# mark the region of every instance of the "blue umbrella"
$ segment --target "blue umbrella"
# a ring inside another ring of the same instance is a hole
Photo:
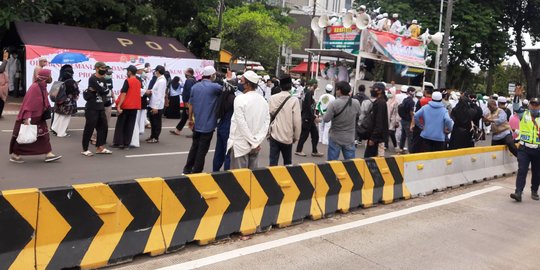
[[[56,64],[67,64],[78,63],[86,61],[90,60],[89,59],[86,55],[79,53],[66,52],[57,55],[52,59],[51,63]]]

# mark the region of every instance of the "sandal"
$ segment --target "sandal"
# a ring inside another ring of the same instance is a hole
[[[96,154],[110,154],[114,153],[112,151],[105,148],[99,152],[96,151]]]
[[[10,162],[20,164],[24,163],[25,161],[20,157],[11,156],[9,160]]]
[[[89,150],[81,152],[82,155],[89,157],[95,155],[90,151]]]
[[[58,160],[62,158],[62,156],[53,155],[51,156],[46,157],[45,161],[46,163]]]
[[[181,134],[175,130],[169,130],[170,134],[178,136],[182,135]]]
[[[148,143],[159,143],[159,141],[157,139],[153,138],[146,141]]]

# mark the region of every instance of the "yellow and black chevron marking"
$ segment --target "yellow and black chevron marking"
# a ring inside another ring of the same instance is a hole
[[[256,232],[256,226],[249,210],[250,195],[250,184],[251,172],[247,170],[238,170],[229,172],[222,172],[214,174],[198,174],[177,178],[171,178],[164,180],[171,191],[168,195],[164,192],[163,205],[164,218],[163,229],[167,251],[174,251],[180,249],[188,242],[196,241],[200,244],[206,244],[214,240],[228,236],[233,233],[251,234]]]
[[[24,189],[26,190],[5,191],[0,194],[0,269],[34,269],[35,257],[34,247],[35,243],[35,236],[37,220],[38,198],[39,194],[37,189]]]
[[[411,194],[406,187],[403,176],[403,160],[398,157],[390,157],[388,158],[371,158],[365,160],[366,167],[374,183],[373,190],[373,198],[372,202],[377,203],[379,202],[384,203],[391,203],[394,201],[401,199],[407,199],[411,198]]]
[[[294,222],[298,222],[307,217],[311,217],[315,219],[321,217],[321,213],[314,198],[315,187],[314,174],[314,165],[310,164],[304,164],[299,166],[287,167],[281,166],[254,170],[251,191],[251,208],[256,224],[259,224],[261,230],[265,230],[271,226],[276,225],[282,227],[290,225]]]

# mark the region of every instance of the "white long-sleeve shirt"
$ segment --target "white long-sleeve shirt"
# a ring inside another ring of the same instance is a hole
[[[234,113],[231,120],[230,133],[227,145],[227,151],[233,147],[234,157],[240,157],[248,154],[251,150],[256,148],[263,143],[267,135],[270,121],[269,111],[269,107],[264,97],[254,91],[250,91],[243,95],[237,96],[234,101]]]
[[[167,82],[164,76],[162,75],[157,78],[157,79],[152,89],[152,95],[150,96],[150,100],[149,105],[152,109],[156,109],[160,110],[164,108],[166,90],[167,86]]]

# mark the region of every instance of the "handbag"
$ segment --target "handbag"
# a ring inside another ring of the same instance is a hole
[[[29,124],[30,125],[21,124],[19,132],[16,141],[19,144],[29,144],[33,143],[37,141],[37,125],[33,125]]]
[[[51,119],[52,114],[51,113],[51,109],[50,107],[46,107],[45,98],[45,96],[42,91],[43,102],[43,106],[45,109],[42,114],[41,119],[44,121],[50,119]]]

